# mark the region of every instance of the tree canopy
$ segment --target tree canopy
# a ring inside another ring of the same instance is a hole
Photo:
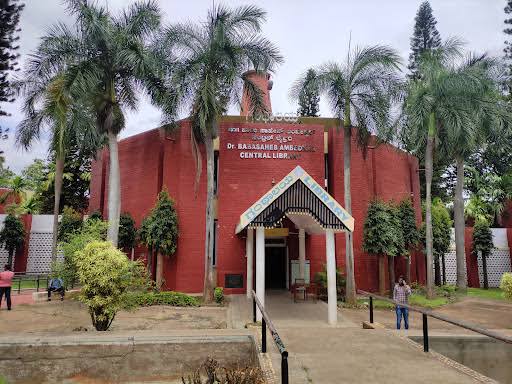
[[[318,87],[314,85],[313,81],[316,75],[314,69],[309,69],[305,77],[305,86],[300,92],[298,101],[299,105],[298,114],[305,117],[319,117],[319,103],[320,99],[319,94]]]

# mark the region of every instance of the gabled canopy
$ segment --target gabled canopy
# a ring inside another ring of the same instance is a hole
[[[354,218],[331,196],[301,167],[298,166],[286,176],[242,214],[234,232],[239,234],[245,227],[252,226],[275,227],[285,216],[289,217],[296,225],[304,227],[314,233],[320,230],[331,229],[338,232],[347,230],[352,232],[354,227]]]

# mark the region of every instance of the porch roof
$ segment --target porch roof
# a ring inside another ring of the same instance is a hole
[[[303,227],[313,233],[331,229],[337,232],[346,231],[352,232],[354,227],[354,218],[301,167],[298,166],[276,184],[241,215],[235,230],[236,235],[247,227],[261,227],[272,228],[277,226],[286,215],[299,227]]]

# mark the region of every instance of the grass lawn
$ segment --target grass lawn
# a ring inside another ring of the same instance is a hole
[[[32,281],[32,279],[22,279],[21,282],[21,289],[36,289],[37,287],[37,283],[35,279],[35,277]],[[40,278],[39,283],[39,288],[42,289],[46,289],[46,279]],[[18,289],[19,283],[19,279],[14,279],[13,282],[12,286],[12,290],[16,291]]]
[[[415,306],[427,308],[437,308],[442,306],[448,304],[449,300],[445,297],[437,297],[433,299],[428,299],[424,296],[419,294],[413,293],[409,298],[409,304]],[[374,308],[379,309],[392,309],[396,306],[394,304],[383,300],[373,299]],[[365,298],[363,299],[359,299],[358,302],[362,304],[369,304],[369,299]]]
[[[467,291],[467,296],[487,299],[502,300],[506,300],[503,295],[503,291],[499,288],[490,288],[486,290],[482,288],[468,288]]]

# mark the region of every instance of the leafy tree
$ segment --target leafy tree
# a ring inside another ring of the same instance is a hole
[[[150,251],[151,264],[147,264],[154,269],[156,266],[156,282],[157,288],[160,288],[163,282],[163,256],[170,256],[175,253],[179,234],[178,227],[178,219],[173,200],[169,196],[168,191],[164,190],[158,194],[158,201],[148,217],[144,219],[139,230],[139,239]],[[155,258],[158,258],[155,266]]]
[[[432,9],[428,1],[421,2],[421,4],[416,15],[413,37],[411,39],[411,53],[409,57],[409,63],[408,68],[411,73],[411,77],[417,77],[420,57],[425,51],[438,48],[441,44],[441,38],[436,26],[437,22],[433,14]]]
[[[35,160],[21,171],[21,177],[25,180],[27,189],[34,192],[43,190],[45,186],[44,186],[46,179],[47,165],[45,161],[41,159],[33,159]]]
[[[135,246],[136,241],[136,237],[137,231],[136,232],[135,222],[129,213],[123,213],[120,217],[119,239],[118,242],[119,248],[127,251],[131,249]]]
[[[0,167],[0,187],[8,187],[10,184],[12,179],[15,175],[15,174],[10,168],[6,168],[2,167]]]
[[[300,116],[313,117],[319,117],[319,102],[320,100],[318,88],[313,85],[307,86],[316,77],[314,69],[309,69],[306,74],[305,81],[306,87],[300,91],[298,102],[299,102],[299,106],[298,113]]]
[[[394,273],[394,257],[405,255],[407,252],[405,245],[401,222],[401,217],[399,209],[393,205],[385,203],[381,201],[374,201],[370,203],[364,225],[363,234],[363,248],[367,253],[375,255],[379,257],[379,290],[382,295],[385,289],[384,280],[384,257],[388,255],[388,271],[390,291],[389,294],[392,298],[395,280]]]
[[[0,246],[3,246],[7,250],[8,254],[8,260],[7,264],[12,264],[14,254],[18,249],[22,247],[24,242],[25,236],[25,229],[23,224],[21,220],[17,217],[9,213],[5,218],[4,222],[4,226],[0,233]]]
[[[449,212],[441,200],[435,197],[432,204],[432,219],[433,241],[433,250],[435,274],[435,281],[437,285],[441,285],[441,269],[442,267],[443,284],[446,284],[445,257],[445,253],[448,252],[450,245],[452,223]],[[426,243],[426,226],[424,223],[421,230],[424,244]]]
[[[161,16],[159,8],[155,1],[135,2],[118,15],[114,15],[106,8],[95,2],[75,0],[66,0],[66,4],[76,29],[61,23],[53,26],[47,36],[43,37],[37,55],[32,58],[29,69],[34,78],[62,78],[65,94],[69,93],[72,103],[82,103],[85,107],[84,112],[91,110],[98,132],[107,136],[110,156],[108,203],[108,216],[109,220],[108,239],[117,246],[120,214],[120,181],[118,151],[118,134],[125,126],[125,110],[137,110],[139,95],[144,91],[148,93],[152,101],[164,106],[166,115],[173,117],[175,112],[174,95],[169,92],[169,84],[164,77],[164,61],[150,48],[150,41],[159,30]]]
[[[20,4],[18,0],[1,0],[0,3],[0,116],[5,116],[9,114],[2,109],[1,103],[14,102],[14,94],[9,81],[9,73],[17,70],[17,60],[19,56],[16,52],[19,47],[16,43],[19,39],[18,33],[20,32],[18,25],[21,13],[25,4]],[[8,128],[0,127],[0,139],[3,140],[7,139]],[[4,151],[0,151],[1,156]]]
[[[82,218],[81,214],[72,208],[66,206],[63,210],[61,220],[58,226],[58,241],[67,241],[70,236],[81,228],[82,224]]]
[[[389,47],[376,45],[371,47],[359,48],[349,52],[346,62],[342,64],[332,63],[326,63],[315,70],[316,77],[306,82],[305,77],[300,78],[293,86],[291,92],[292,97],[298,98],[303,89],[313,85],[318,88],[320,94],[325,94],[333,108],[334,113],[340,118],[344,134],[343,165],[345,209],[352,215],[351,192],[351,179],[350,175],[351,165],[352,132],[354,128],[357,135],[357,141],[364,152],[372,132],[376,132],[384,138],[388,136],[393,126],[390,114],[393,102],[398,100],[401,88],[401,82],[397,74],[401,60],[399,54]],[[353,237],[348,231],[346,235],[346,269],[347,276],[346,299],[349,304],[356,304],[356,296],[354,266]]]
[[[501,290],[502,288],[504,297],[510,300],[512,300],[512,273],[508,272],[505,272],[502,276],[500,284],[500,288]]]
[[[414,208],[410,199],[406,199],[400,203],[398,208],[400,217],[402,232],[404,240],[404,246],[407,251],[407,277],[406,275],[407,283],[411,281],[410,273],[411,257],[412,257],[411,253],[416,247],[420,241],[420,233],[417,227],[416,222],[416,217]]]
[[[184,103],[190,106],[192,125],[192,146],[196,167],[196,186],[201,174],[202,161],[198,143],[203,143],[205,148],[207,181],[205,246],[204,298],[207,303],[213,301],[213,270],[212,266],[214,234],[213,200],[214,196],[214,154],[213,141],[218,135],[218,120],[231,104],[239,101],[240,91],[244,83],[253,108],[252,113],[259,113],[265,109],[261,90],[253,83],[245,73],[250,69],[258,71],[271,71],[283,60],[277,48],[260,34],[261,28],[266,16],[265,12],[257,6],[250,5],[233,8],[218,5],[209,10],[206,22],[195,24],[179,24],[167,27],[159,44],[163,51],[163,57],[181,59],[172,76],[183,86]]]
[[[488,223],[486,220],[477,220],[474,226],[473,232],[473,236],[472,253],[478,258],[480,253],[482,260],[482,265],[484,280],[484,289],[488,289],[487,257],[489,256],[492,251],[494,247],[493,240],[493,235]]]
[[[126,297],[130,289],[145,286],[145,274],[143,265],[138,262],[132,262],[127,259],[124,253],[113,246],[111,242],[103,241],[95,241],[86,245],[84,249],[76,252],[75,261],[78,276],[81,286],[79,300],[87,305],[94,327],[99,331],[106,331],[112,323],[118,311],[123,308]]]

